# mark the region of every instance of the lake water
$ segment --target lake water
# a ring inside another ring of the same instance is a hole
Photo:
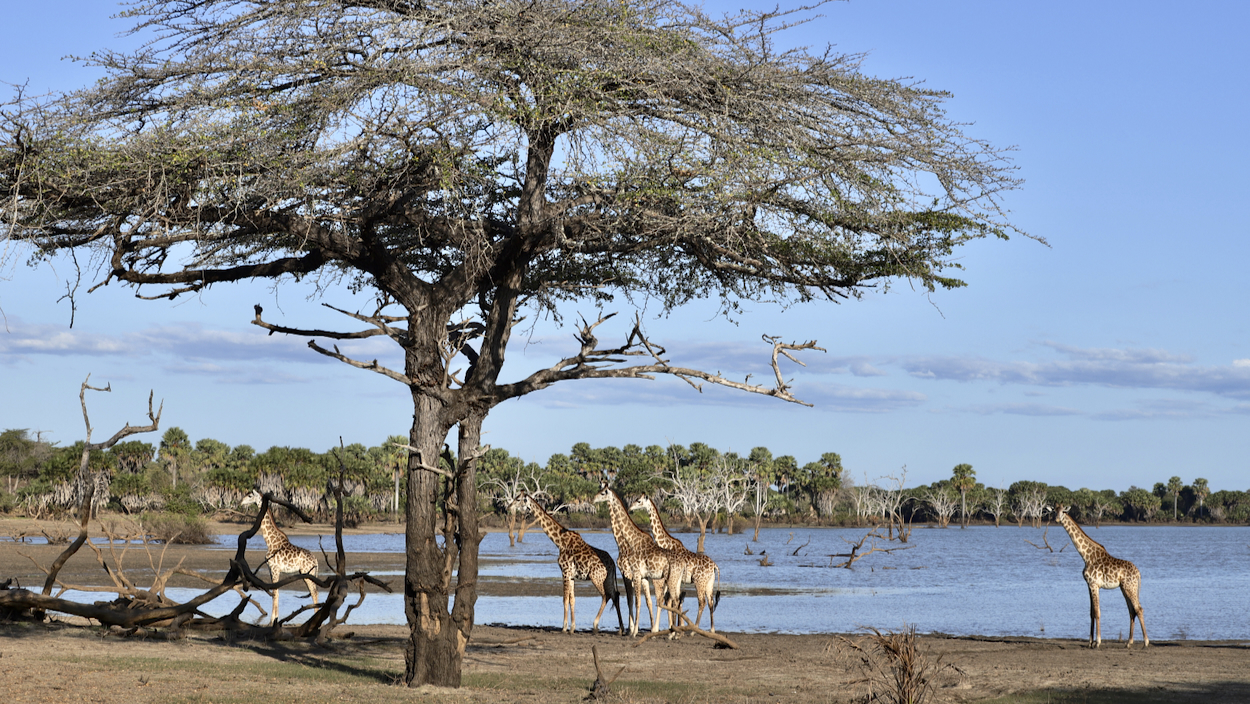
[[[1083,561],[1061,528],[1053,525],[1045,535],[1054,552],[1044,548],[1043,529],[987,526],[940,528],[916,527],[905,550],[867,555],[850,569],[830,568],[828,554],[849,552],[849,543],[865,535],[866,529],[764,529],[755,543],[749,532],[732,536],[708,534],[705,549],[720,565],[723,596],[716,614],[718,631],[798,633],[851,632],[866,626],[893,630],[912,623],[919,631],[967,635],[1015,635],[1085,639],[1089,629],[1088,589],[1082,577]],[[1144,575],[1140,593],[1149,633],[1154,640],[1199,639],[1250,640],[1250,616],[1245,603],[1250,590],[1250,527],[1155,527],[1111,526],[1086,531],[1114,556],[1133,561]],[[477,622],[558,627],[561,623],[561,587],[555,547],[541,530],[531,530],[522,544],[510,549],[506,534],[492,532],[481,542],[481,581],[530,581],[551,596],[478,597]],[[399,595],[370,595],[349,621],[356,623],[404,623]],[[1118,590],[1102,591],[1103,639],[1114,641],[1127,634],[1128,610]],[[345,535],[346,551],[403,552],[401,534]],[[588,629],[601,600],[588,585],[581,585],[577,605],[578,627]],[[617,553],[611,533],[582,531],[589,544]],[[282,599],[284,613],[302,602],[291,590]],[[614,630],[617,619],[610,606],[599,625]],[[295,537],[293,543],[317,551],[317,538]],[[228,611],[235,598],[226,595],[212,611]],[[759,566],[760,554],[766,551],[774,565]],[[692,549],[697,535],[677,534]],[[170,597],[182,600],[192,594],[170,589]],[[222,536],[223,545],[234,546],[235,536]],[[905,546],[878,540],[879,547],[897,548]],[[748,544],[755,555],[743,554]]]

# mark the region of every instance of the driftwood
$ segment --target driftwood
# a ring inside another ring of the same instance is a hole
[[[1050,525],[1048,521],[1043,533],[1043,545],[1039,546],[1025,538],[1025,542],[1040,550],[1048,550],[1052,553],[1057,551],[1048,543],[1047,535]],[[1070,544],[1070,540],[1069,543],[1062,546],[1057,552],[1062,552]]]
[[[829,554],[829,567],[850,568],[856,561],[876,552],[889,553],[909,549],[916,546],[911,545],[888,548],[877,547],[876,539],[889,540],[884,536],[880,536],[878,532],[873,531],[860,538],[858,542],[852,544],[850,540],[844,539],[847,543],[852,545],[850,553]],[[870,538],[874,539],[866,551],[860,552],[864,542]],[[839,557],[847,558],[845,562],[835,565],[833,560]]]
[[[799,546],[792,552],[792,556],[797,556],[798,552],[805,547],[809,545],[811,541],[810,535],[806,542]]]

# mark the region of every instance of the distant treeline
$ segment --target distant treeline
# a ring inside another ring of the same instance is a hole
[[[1046,519],[1048,506],[1069,505],[1078,519],[1091,523],[1115,521],[1250,523],[1250,492],[1231,490],[1211,491],[1205,479],[1172,477],[1147,489],[1134,486],[1123,491],[1067,488],[1023,479],[1006,488],[989,488],[975,480],[975,470],[967,464],[953,467],[951,477],[927,486],[906,487],[906,475],[855,481],[834,451],[801,465],[793,455],[774,456],[766,447],[755,448],[746,456],[720,451],[705,444],[593,448],[577,442],[568,453],[553,454],[544,465],[524,461],[497,447],[487,451],[478,464],[480,509],[504,518],[514,510],[513,500],[522,489],[540,497],[551,509],[589,518],[604,510],[590,501],[605,475],[623,495],[647,494],[662,497],[667,510],[689,522],[714,523],[732,518],[839,525],[874,523],[893,510],[911,522],[947,523],[967,520],[1037,524]],[[254,486],[278,495],[317,517],[328,517],[332,503],[326,486],[344,464],[346,504],[352,521],[383,520],[402,514],[407,437],[396,435],[371,448],[357,443],[319,453],[305,448],[272,447],[261,453],[246,445],[232,447],[211,438],[192,442],[186,432],[176,427],[165,431],[158,445],[134,440],[92,454],[89,464],[96,508],[129,515],[158,510],[199,516],[233,509]],[[81,490],[76,481],[83,443],[62,447],[31,436],[28,430],[9,429],[0,434],[0,512],[42,518],[67,515],[77,507]]]

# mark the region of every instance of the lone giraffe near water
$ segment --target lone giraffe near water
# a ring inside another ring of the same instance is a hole
[[[658,545],[671,553],[670,561],[672,565],[667,587],[676,607],[681,599],[681,584],[692,583],[695,587],[698,604],[698,612],[693,623],[697,627],[706,604],[709,610],[710,632],[715,633],[714,612],[719,596],[714,590],[719,577],[719,567],[709,556],[690,551],[680,540],[674,537],[666,530],[655,502],[648,496],[644,495],[632,502],[628,510],[647,510],[649,517],[652,536]]]
[[[1089,645],[1094,648],[1101,646],[1101,627],[1099,589],[1120,588],[1127,602],[1130,618],[1130,627],[1127,648],[1133,644],[1134,620],[1140,621],[1144,647],[1149,647],[1149,640],[1144,623],[1144,611],[1139,601],[1140,571],[1132,562],[1112,557],[1103,546],[1091,539],[1067,513],[1069,507],[1060,504],[1055,510],[1057,519],[1070,536],[1073,544],[1085,561],[1083,575],[1089,587],[1091,626]]]
[[[270,572],[271,582],[278,582],[283,574],[305,574],[317,576],[319,563],[309,550],[292,545],[286,534],[277,527],[272,517],[272,508],[268,507],[261,523],[261,533],[267,547],[266,563]],[[261,504],[261,496],[258,491],[253,491],[240,503],[240,507]],[[279,599],[279,590],[275,588],[273,592],[273,601],[270,624],[274,624],[278,615]],[[314,604],[318,604],[318,590],[316,584],[308,579],[304,579]]]
[[[655,607],[667,604],[666,585],[668,578],[670,552],[659,547],[653,538],[639,527],[633,520],[621,498],[604,482],[593,499],[594,503],[606,502],[609,506],[614,537],[618,545],[618,556],[617,563],[625,580],[629,583],[627,587],[627,604],[629,611],[630,636],[636,636],[639,629],[641,606],[638,594],[642,594],[646,600],[651,621],[651,633],[659,632],[659,615],[653,606],[648,581],[655,586],[656,598]],[[670,626],[674,623],[670,613],[669,620]]]
[[[613,602],[618,618],[618,633],[624,634],[626,627],[619,608],[619,594],[616,581],[617,565],[609,553],[589,545],[579,534],[564,527],[526,492],[522,492],[518,500],[524,510],[534,515],[559,551],[557,562],[563,577],[563,621],[562,632],[575,632],[575,598],[574,589],[576,580],[589,580],[600,594],[602,602],[593,622],[592,632],[598,633],[600,618],[609,601]]]

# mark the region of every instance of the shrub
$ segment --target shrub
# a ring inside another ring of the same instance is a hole
[[[216,543],[216,537],[210,530],[208,522],[200,516],[178,513],[160,513],[158,514],[144,514],[140,521],[144,532],[153,540],[166,543],[202,545]]]

